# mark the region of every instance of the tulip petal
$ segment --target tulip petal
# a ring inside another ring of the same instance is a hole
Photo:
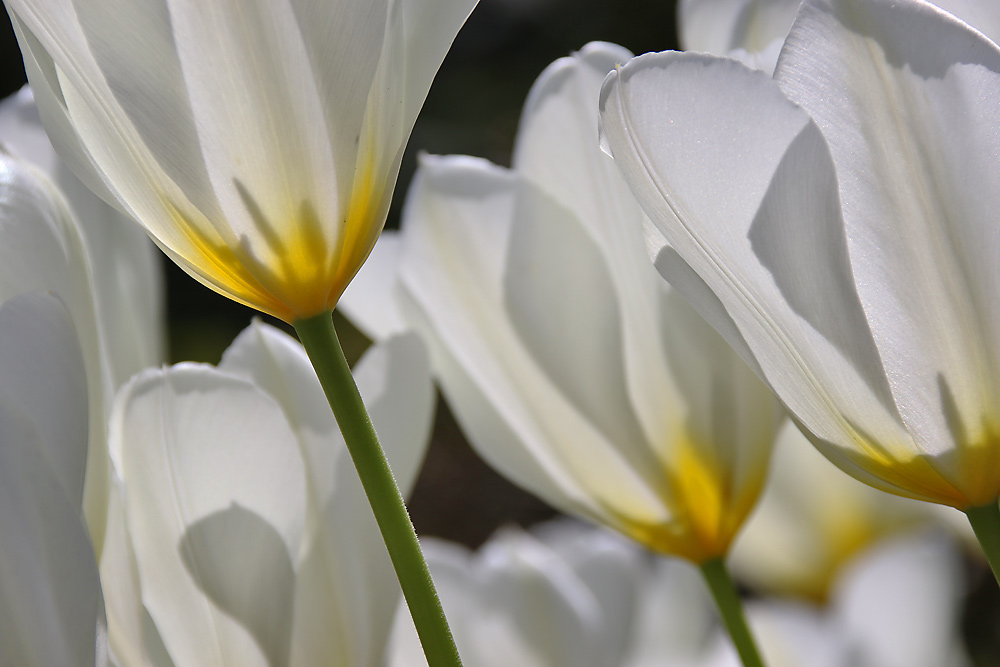
[[[961,559],[951,542],[932,534],[900,539],[873,550],[846,573],[837,595],[836,612],[842,632],[852,638],[856,647],[866,654],[868,663],[892,667],[933,667],[962,663],[956,659],[963,654],[958,624],[963,589]]]
[[[480,581],[482,613],[487,616],[506,618],[512,624],[525,654],[535,656],[540,665],[593,666],[613,664],[614,660],[606,652],[610,647],[602,641],[602,616],[595,597],[564,560],[526,534],[512,533],[498,535],[485,545],[479,555],[476,576]],[[499,664],[521,664],[508,662]]]
[[[136,556],[144,605],[151,616],[175,665],[235,664],[285,665],[289,660],[294,589],[294,567],[302,537],[305,512],[304,471],[296,440],[278,404],[246,381],[203,366],[188,364],[161,371],[146,371],[124,387],[116,401],[111,430],[113,448],[120,453],[125,487],[126,518]]]
[[[58,158],[45,133],[30,89],[25,86],[16,94],[0,102],[0,137],[8,148],[17,152],[42,169],[56,184],[67,199],[79,227],[93,276],[95,305],[103,339],[112,339],[114,344],[104,344],[104,361],[110,365],[111,386],[117,387],[142,369],[160,364],[163,359],[163,291],[160,255],[140,226],[97,198]]]
[[[640,521],[664,522],[666,509],[640,475],[657,475],[655,467],[636,468],[627,463],[627,457],[653,459],[643,442],[622,443],[625,454],[607,442],[606,437],[566,396],[540,361],[536,350],[528,350],[508,318],[504,304],[505,248],[513,231],[519,183],[509,172],[476,159],[458,158],[424,158],[419,178],[411,188],[404,227],[405,258],[401,267],[405,313],[428,342],[436,371],[451,405],[481,455],[521,485],[559,507],[611,522],[618,521],[599,506],[602,502]],[[566,227],[565,212],[556,224]],[[572,247],[583,248],[575,239],[568,240]]]
[[[842,570],[854,557],[877,541],[934,521],[937,506],[889,495],[866,486],[844,474],[822,457],[793,424],[788,423],[777,441],[767,488],[733,551],[729,564],[739,577],[759,589],[774,593],[793,594],[817,601],[825,601]]]
[[[384,230],[370,255],[337,304],[338,310],[343,314],[370,339],[378,341],[406,330],[408,326],[399,310],[395,293],[401,244],[399,233],[394,230]]]
[[[47,295],[29,294],[9,300],[0,309],[0,528],[3,538],[0,560],[0,663],[29,667],[60,665],[92,667],[99,656],[97,635],[103,604],[93,549],[81,519],[81,501],[86,455],[86,388],[83,363],[72,320],[59,300]]]
[[[645,579],[639,586],[640,598],[636,613],[636,625],[632,651],[624,664],[630,667],[655,667],[663,664],[665,657],[676,660],[676,664],[716,664],[705,661],[703,655],[710,640],[717,631],[717,613],[712,605],[709,593],[698,571],[688,563],[675,559],[662,558],[654,561]]]
[[[724,56],[737,49],[755,52],[763,50],[776,40],[782,40],[788,32],[801,0],[681,0],[678,6],[678,23],[682,47],[686,50],[703,52]]]
[[[1000,310],[994,290],[1000,280],[994,219],[1000,198],[994,184],[1000,177],[1000,139],[993,130],[1000,122],[1000,48],[929,4],[874,0],[862,6],[853,0],[833,2],[806,2],[775,75],[790,98],[804,107],[823,128],[836,168],[854,278],[900,414],[919,450],[959,492],[958,506],[978,506],[995,500],[1000,488],[1000,426],[997,341],[1000,336]],[[919,46],[932,38],[934,50]]]
[[[806,114],[785,99],[773,81],[732,61],[694,54],[662,53],[639,57],[607,79],[602,96],[602,117],[606,143],[643,206],[671,246],[719,298],[775,392],[805,426],[826,455],[864,481],[901,493],[941,502],[955,491],[919,458],[898,414],[851,275],[832,164],[824,139]]]
[[[225,354],[219,369],[249,378],[281,405],[299,439],[309,476],[308,502],[314,522],[296,582],[296,607],[291,664],[362,666],[379,664],[400,592],[379,531],[322,389],[302,347],[287,335],[268,325],[254,323],[237,338]],[[356,380],[404,497],[408,494],[416,478],[429,436],[434,399],[427,359],[418,339],[412,335],[394,338],[370,350],[355,367]]]
[[[513,162],[514,169],[569,211],[595,240],[603,257],[588,262],[580,258],[581,265],[606,266],[617,298],[618,315],[598,318],[604,328],[620,325],[625,366],[625,378],[630,406],[605,406],[609,412],[627,414],[634,409],[649,442],[660,441],[682,417],[682,400],[671,378],[660,331],[661,317],[668,289],[644,260],[640,228],[646,217],[609,157],[599,149],[597,101],[604,76],[617,64],[626,62],[632,54],[618,46],[591,42],[573,56],[557,60],[542,73],[529,94],[522,115]],[[568,363],[606,377],[622,374],[599,366],[619,363],[615,354],[588,354],[564,344],[581,337],[554,328],[566,318],[545,317],[545,326],[551,328]],[[583,288],[555,265],[548,280],[579,293]],[[604,394],[603,382],[568,382],[567,387],[590,386]],[[565,321],[566,330],[593,330]],[[541,262],[548,264],[544,245],[537,250]],[[531,292],[538,286],[517,280]],[[562,300],[572,303],[583,300],[563,296]],[[565,248],[566,256],[574,256],[574,249]],[[578,364],[581,358],[592,360],[586,364]]]
[[[637,606],[646,566],[642,551],[632,542],[607,530],[586,525],[574,520],[556,520],[532,528],[532,535],[571,567],[574,573],[587,587],[594,597],[601,612],[601,654],[606,664],[620,664],[631,645],[637,620]]]
[[[405,45],[405,54],[402,60],[406,68],[406,89],[403,117],[407,134],[423,103],[435,75],[459,30],[465,22],[479,0],[395,0],[402,7]]]
[[[974,0],[934,0],[933,4],[962,20],[995,42],[1000,42],[1000,6],[996,3],[985,3]]]
[[[400,600],[400,591],[380,533],[354,468],[344,455],[335,471],[334,492],[324,505],[325,532],[314,542],[299,577],[299,594],[293,663],[305,667],[316,664],[342,665],[346,667],[381,665],[394,611]],[[354,368],[355,378],[404,498],[408,496],[415,482],[429,440],[434,398],[426,352],[415,334],[392,338],[368,351]],[[330,630],[330,618],[339,618],[340,637]]]
[[[107,479],[106,420],[106,402],[112,394],[110,372],[102,362],[105,352],[102,347],[96,318],[91,276],[79,231],[63,199],[50,183],[28,165],[3,153],[0,157],[0,301],[27,291],[52,291],[63,301],[73,320],[86,366],[87,394],[89,398],[89,437],[88,468],[84,503],[87,521],[96,550],[100,550],[106,510]]]
[[[8,11],[23,57],[24,67],[33,87],[32,95],[37,103],[39,116],[46,130],[49,140],[59,153],[62,159],[86,186],[105,201],[112,201],[113,197],[104,179],[97,171],[89,153],[82,143],[68,115],[59,80],[59,74],[51,57],[28,26],[24,24],[10,6]]]
[[[81,510],[83,502],[84,475],[87,453],[87,426],[88,416],[87,381],[75,330],[62,304],[52,297],[37,295],[24,295],[7,302],[0,314],[9,313],[0,318],[0,375],[3,381],[0,391],[0,402],[7,410],[19,415],[36,430],[37,445],[71,504]]]
[[[581,230],[571,214],[537,189],[525,186],[519,191],[508,243],[504,282],[506,315],[534,361],[575,408],[588,417],[607,439],[625,452],[646,441],[628,397],[623,360],[623,345],[620,323],[620,306],[606,262],[594,239]],[[644,465],[656,465],[652,460],[643,461],[637,452],[634,462],[641,469]]]

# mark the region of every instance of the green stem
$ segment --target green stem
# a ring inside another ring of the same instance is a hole
[[[354,380],[333,325],[331,311],[295,322],[294,327],[315,369],[338,423],[379,526],[430,667],[461,667],[461,661],[405,505]]]
[[[743,612],[741,600],[733,581],[721,558],[713,558],[701,564],[700,568],[715,601],[723,621],[740,657],[744,667],[760,667],[764,665],[748,627]]]
[[[995,502],[984,506],[965,510],[975,534],[985,554],[996,579],[1000,584],[1000,506]]]

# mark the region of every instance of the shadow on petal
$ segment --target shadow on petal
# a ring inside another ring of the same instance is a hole
[[[292,563],[284,542],[278,532],[260,516],[234,503],[229,508],[212,514],[192,524],[182,537],[179,548],[185,566],[198,588],[221,609],[246,628],[256,641],[272,667],[281,667],[289,664],[295,574]]]

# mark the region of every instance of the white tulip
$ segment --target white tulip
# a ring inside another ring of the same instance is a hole
[[[182,0],[76,3],[71,0],[10,0],[6,1],[25,59],[25,66],[45,125],[58,151],[83,182],[141,223],[161,248],[189,274],[224,295],[290,322],[328,312],[367,256],[383,225],[406,140],[441,60],[477,0],[339,0],[316,3],[303,0],[186,2]]]
[[[658,268],[700,308],[737,325],[723,333],[752,362],[826,457],[856,477],[882,489],[967,510],[995,504],[1000,493],[1000,437],[997,286],[1000,281],[994,218],[1000,203],[1000,143],[994,130],[1000,122],[1000,47],[944,11],[917,0],[806,0],[784,47],[774,80],[727,60],[696,54],[662,53],[639,57],[608,78],[601,98],[605,143],[661,235]],[[709,289],[719,301],[702,298]]]
[[[400,592],[376,524],[317,380],[300,345],[272,327],[256,323],[238,337],[218,368],[184,363],[168,369],[146,371],[123,388],[116,401],[111,430],[111,451],[121,484],[108,535],[119,546],[101,560],[111,650],[122,666],[157,664],[167,655],[172,665],[380,665]],[[371,350],[358,365],[355,375],[404,493],[411,489],[429,433],[433,397],[427,363],[418,340],[413,336],[395,338]]]

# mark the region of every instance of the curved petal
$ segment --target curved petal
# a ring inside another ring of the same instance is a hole
[[[903,494],[941,502],[954,501],[955,491],[918,453],[899,416],[853,280],[832,161],[818,128],[802,110],[788,101],[771,80],[732,61],[694,54],[662,53],[639,57],[606,81],[602,97],[602,117],[606,143],[643,206],[673,248],[722,303],[771,386],[828,457],[864,481]]]
[[[71,315],[83,352],[89,401],[89,445],[84,508],[95,549],[100,553],[106,511],[107,491],[106,407],[112,395],[110,371],[104,362],[105,352],[99,334],[90,271],[80,234],[63,198],[43,176],[25,163],[3,153],[0,157],[0,301],[27,291],[52,291],[64,302]]]
[[[595,240],[604,258],[591,263],[605,264],[616,295],[619,314],[601,319],[609,327],[620,323],[628,396],[648,440],[658,441],[681,418],[682,404],[678,389],[672,384],[659,324],[668,288],[643,259],[644,252],[639,231],[646,218],[609,157],[601,152],[597,141],[598,115],[597,102],[602,82],[608,71],[632,57],[628,51],[612,44],[590,43],[573,56],[557,60],[544,71],[533,86],[522,113],[513,162],[515,170],[570,212]],[[581,358],[615,360],[616,354],[586,355],[566,349],[565,356],[577,360]],[[548,277],[553,284],[574,283],[567,277]],[[626,413],[633,408],[611,407],[613,411]],[[566,331],[559,331],[559,341],[567,340]],[[529,247],[538,247],[539,242],[528,240]],[[585,369],[592,364],[577,364]],[[537,253],[545,253],[544,244]]]
[[[616,623],[610,616],[615,608],[602,608],[592,591],[577,574],[564,556],[519,530],[506,530],[494,535],[475,555],[456,545],[434,540],[423,540],[422,545],[456,638],[456,642],[466,664],[488,667],[511,665],[538,667],[602,666],[617,664],[619,658],[613,641],[607,641],[606,622]],[[401,617],[395,631],[392,667],[423,664],[415,647],[412,626],[408,619]]]
[[[398,282],[397,277],[401,243],[398,231],[385,229],[380,236],[371,254],[343,294],[337,305],[338,310],[343,314],[370,339],[378,341],[406,330],[408,326],[400,312],[395,291]]]
[[[684,50],[705,52],[725,57],[738,48],[750,52],[757,52],[769,47],[775,40],[783,40],[792,24],[800,0],[681,0],[678,6],[678,23],[681,43]]]
[[[792,423],[788,423],[777,442],[767,486],[759,504],[734,548],[729,563],[738,576],[758,589],[781,594],[793,594],[819,601],[825,601],[837,579],[853,558],[876,543],[893,535],[943,521],[935,506],[890,495],[861,484],[833,466],[818,453]]]
[[[296,602],[291,661],[293,665],[343,665],[347,667],[379,666],[400,592],[379,531],[326,399],[303,349],[292,338],[268,325],[254,323],[238,337],[224,355],[219,369],[246,377],[279,402],[299,439],[309,478],[308,499],[311,524],[296,581]],[[394,338],[369,350],[355,368],[355,377],[403,494],[407,496],[415,480],[429,437],[434,396],[425,352],[413,335]]]
[[[938,535],[929,534],[894,541],[870,552],[845,574],[837,592],[836,615],[841,630],[866,657],[870,663],[890,667],[925,667],[966,664],[960,632],[962,577],[961,559],[953,544]]]
[[[933,4],[956,16],[981,32],[995,42],[1000,43],[1000,7],[995,3],[985,3],[974,0],[933,0]]]
[[[644,552],[634,543],[603,528],[590,526],[577,521],[557,519],[547,523],[533,526],[530,535],[565,561],[593,595],[601,612],[601,656],[607,664],[619,665],[632,646],[636,626],[639,621],[638,607],[640,592],[648,566],[644,558]]]
[[[109,364],[112,386],[117,387],[140,370],[162,363],[165,343],[163,336],[163,291],[160,255],[140,226],[102,201],[77,179],[59,159],[46,136],[30,89],[26,85],[16,94],[0,102],[0,139],[8,147],[41,168],[57,185],[66,198],[78,224],[93,276],[95,305],[104,343],[104,362]]]
[[[700,573],[688,563],[672,559],[662,558],[656,560],[649,568],[639,586],[640,598],[636,615],[636,625],[632,651],[623,663],[627,667],[655,667],[664,664],[665,659],[671,660],[671,664],[690,665],[714,664],[705,659],[710,640],[717,634],[717,614]]]
[[[427,0],[360,2],[353,0],[194,4],[165,0],[141,7],[115,0],[88,3],[60,0],[43,5],[14,0],[8,5],[23,48],[32,56],[28,71],[39,90],[42,113],[69,159],[88,184],[110,195],[147,228],[160,246],[192,276],[231,298],[288,321],[330,310],[370,251],[385,220],[405,141],[434,72],[475,1],[434,2]]]
[[[289,661],[296,564],[305,518],[304,471],[296,440],[280,408],[269,397],[244,380],[204,367],[190,364],[141,374],[126,386],[117,398],[111,424],[112,447],[121,453],[127,523],[136,557],[143,600],[175,665],[283,665]]]
[[[403,117],[407,134],[418,114],[437,71],[455,37],[479,0],[394,0],[402,8],[404,32],[405,54],[402,60],[406,67],[406,89]]]
[[[99,658],[98,624],[102,616],[103,602],[93,550],[80,516],[86,453],[86,391],[83,362],[72,321],[62,304],[53,296],[29,294],[9,300],[0,309],[0,530],[4,536],[0,557],[0,643],[4,664],[38,667],[49,665],[94,666]]]
[[[404,312],[429,343],[434,368],[452,407],[479,452],[499,469],[525,487],[560,507],[573,509],[589,517],[608,516],[595,500],[599,498],[644,518],[661,519],[664,509],[623,457],[565,396],[549,373],[560,368],[545,369],[534,350],[528,350],[508,318],[504,304],[506,255],[514,222],[518,183],[507,171],[470,158],[425,158],[408,198],[401,275]]]
[[[10,414],[15,414],[33,429],[40,455],[46,460],[71,506],[82,509],[84,497],[84,474],[87,458],[88,393],[86,375],[74,327],[63,305],[54,297],[38,294],[25,294],[7,301],[0,310],[0,396],[0,402]]]
[[[916,446],[913,454],[928,458],[946,481],[937,499],[963,508],[994,502],[1000,492],[1000,384],[1000,357],[995,342],[1000,334],[995,216],[1000,197],[993,185],[1000,177],[1000,139],[993,130],[1000,122],[1000,48],[932,5],[915,2],[806,1],[775,74],[787,95],[806,109],[823,128],[836,168],[853,275],[899,412]],[[934,50],[917,46],[933,38]]]

